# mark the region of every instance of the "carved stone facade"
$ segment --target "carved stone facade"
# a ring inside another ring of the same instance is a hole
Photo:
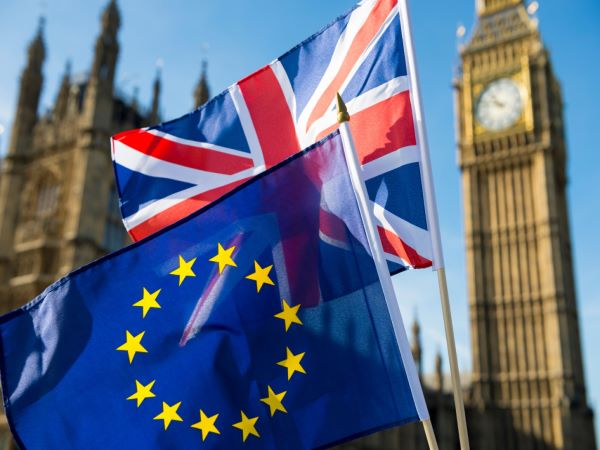
[[[27,64],[22,73],[17,107],[11,139],[0,177],[0,209],[4,212],[0,218],[0,308],[5,311],[21,305],[36,296],[49,284],[69,271],[125,244],[127,239],[121,223],[114,223],[119,216],[110,159],[109,136],[117,131],[145,124],[149,115],[124,99],[114,95],[114,77],[119,48],[117,38],[120,20],[116,2],[110,2],[102,15],[101,30],[96,43],[93,64],[88,78],[72,80],[68,64],[61,82],[53,109],[41,116],[37,112],[43,80],[42,69],[45,53],[42,23],[30,47]]]

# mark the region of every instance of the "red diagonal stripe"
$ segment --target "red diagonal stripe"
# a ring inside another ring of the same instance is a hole
[[[222,174],[231,175],[254,166],[250,156],[246,157],[233,155],[216,150],[182,144],[138,129],[137,132],[124,133],[117,135],[114,139],[142,153],[164,161],[195,169]]]
[[[146,221],[129,230],[130,235],[134,241],[138,241],[176,222],[206,206],[249,179],[249,177],[218,188],[204,192],[174,205],[155,215]]]
[[[283,91],[271,67],[267,66],[238,83],[251,117],[264,156],[264,160],[267,168],[277,164],[300,150],[300,146],[296,134],[294,121],[285,98]]]
[[[389,15],[392,10],[397,4],[396,0],[380,0],[372,11],[370,15],[356,35],[342,64],[339,70],[316,104],[308,119],[307,130],[309,129],[313,122],[323,116],[326,112],[328,107],[334,100],[336,93],[340,91],[342,85],[348,77],[352,69],[361,55],[378,32]]]
[[[416,145],[416,138],[409,91],[404,91],[359,112],[355,113],[351,116],[350,124],[360,161],[364,164],[404,147]],[[320,133],[317,140],[332,132],[338,126],[337,124]]]
[[[320,218],[319,227],[321,232],[326,236],[341,243],[348,243],[347,235],[345,223],[337,216],[328,211],[327,211],[322,208],[320,210]]]
[[[378,231],[381,239],[383,250],[387,253],[398,256],[415,268],[424,268],[431,267],[432,262],[418,254],[415,249],[406,244],[402,239],[392,232],[384,228],[378,226]]]

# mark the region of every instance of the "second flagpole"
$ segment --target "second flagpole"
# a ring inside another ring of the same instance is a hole
[[[423,188],[427,212],[427,221],[430,228],[433,254],[433,268],[437,273],[447,346],[458,431],[461,450],[466,450],[470,448],[460,375],[448,292],[446,275],[443,262],[443,256],[432,176],[424,119],[421,107],[421,100],[416,65],[416,61],[409,15],[407,0],[397,0],[401,26],[401,32],[405,46],[408,74],[411,92],[413,112],[418,144],[421,156],[421,165],[423,181]]]
[[[438,450],[438,446],[434,431],[430,420],[422,390],[405,332],[399,307],[393,287],[388,267],[377,231],[375,221],[363,178],[362,178],[360,165],[349,125],[350,118],[345,105],[339,94],[337,94],[338,120],[345,157],[369,244],[390,315],[397,341],[402,357],[410,387],[419,417],[426,417],[422,422],[428,444],[430,450]]]

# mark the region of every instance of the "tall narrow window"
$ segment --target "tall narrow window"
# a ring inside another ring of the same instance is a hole
[[[115,188],[111,188],[107,210],[104,235],[103,246],[107,252],[113,252],[127,244],[127,235],[123,224],[121,218],[119,207],[119,200]]]
[[[48,180],[41,183],[38,193],[35,215],[40,218],[51,216],[55,211],[58,204],[60,186],[53,181]]]

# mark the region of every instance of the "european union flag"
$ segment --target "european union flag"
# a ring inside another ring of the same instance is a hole
[[[29,304],[0,318],[3,396],[11,428],[22,449],[195,449],[299,449],[320,448],[388,426],[427,418],[422,395],[409,354],[399,348],[368,245],[346,165],[339,135],[335,134],[254,179],[207,208],[149,238],[81,268],[53,284]]]

